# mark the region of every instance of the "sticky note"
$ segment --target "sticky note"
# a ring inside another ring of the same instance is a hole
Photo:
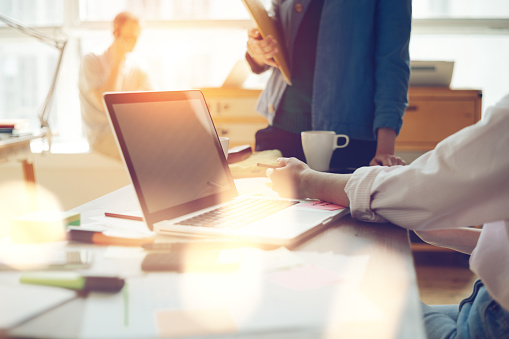
[[[65,238],[65,226],[69,224],[75,225],[80,223],[80,214],[76,213],[48,211],[36,211],[16,217],[10,220],[10,231],[11,239],[15,242],[41,242],[61,240]]]
[[[334,284],[343,280],[343,276],[331,270],[314,265],[306,265],[308,266],[294,268],[292,269],[270,274],[266,276],[266,279],[289,289],[296,291],[302,291],[319,288]]]
[[[229,312],[224,309],[177,309],[173,310],[157,310],[155,313],[155,319],[159,338],[177,338],[191,336],[200,336],[209,334],[220,334],[233,333],[237,332],[237,327]]]

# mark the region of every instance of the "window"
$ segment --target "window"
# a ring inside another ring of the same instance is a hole
[[[51,114],[50,124],[56,135],[53,151],[58,152],[61,144],[72,145],[73,150],[82,151],[88,147],[83,138],[77,85],[80,60],[85,53],[104,50],[112,40],[111,21],[118,12],[128,9],[140,15],[143,20],[143,31],[136,49],[148,62],[156,89],[166,90],[220,86],[235,62],[244,56],[247,28],[253,26],[241,0],[1,0],[0,12],[24,24],[35,27],[50,35],[56,35],[59,29],[69,36]],[[509,74],[509,0],[413,0],[414,16],[410,49],[411,58],[415,60],[455,60],[452,88],[482,88],[484,108],[494,103],[509,90],[506,80]],[[30,118],[32,127],[38,127],[37,112],[46,94],[58,56],[58,51],[6,26],[0,22],[0,118]],[[251,75],[248,81],[252,86],[262,88],[268,76]],[[267,8],[271,0],[262,0]]]
[[[431,19],[433,18],[438,19],[440,18],[444,19],[460,19],[471,18],[475,19],[484,18],[509,18],[509,2],[505,0],[413,0],[413,19]]]

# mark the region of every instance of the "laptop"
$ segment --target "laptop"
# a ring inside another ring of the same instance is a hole
[[[426,86],[449,87],[451,82],[454,66],[454,61],[420,61],[412,60],[410,65],[411,69],[409,84],[411,86]]]
[[[221,86],[223,88],[241,88],[251,72],[249,66],[245,60],[237,60],[233,67],[230,71],[226,78]]]
[[[233,238],[242,241],[260,244],[290,246],[317,232],[350,211],[346,208],[323,208],[312,201],[243,196],[238,193],[207,106],[202,93],[198,90],[180,91],[136,92],[105,93],[103,99],[122,155],[137,196],[147,227],[158,234],[180,236]],[[262,206],[262,214],[249,213],[247,205],[254,201]],[[229,209],[241,212],[234,221],[222,216]],[[208,221],[211,215],[216,217],[216,221]],[[238,204],[246,206],[233,207]]]

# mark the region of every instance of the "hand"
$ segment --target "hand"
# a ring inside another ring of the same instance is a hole
[[[392,154],[384,153],[379,154],[377,153],[370,163],[370,166],[378,166],[376,165],[387,166],[404,165],[406,164],[403,159],[399,157]]]
[[[266,174],[272,182],[272,189],[278,193],[281,197],[302,199],[307,198],[303,183],[303,177],[308,173],[312,172],[308,165],[301,161],[295,158],[280,158],[277,162],[279,166],[283,166],[282,168],[270,169],[272,168],[267,169]]]
[[[269,34],[265,39],[261,36],[260,32],[256,29],[253,28],[248,30],[247,52],[261,67],[265,64],[274,67],[278,68],[279,66],[273,58],[278,51],[277,46],[277,41]]]
[[[126,39],[121,38],[123,37],[117,37],[111,46],[111,53],[114,65],[120,65],[123,61],[128,53],[132,51],[134,48],[134,46],[132,42]]]

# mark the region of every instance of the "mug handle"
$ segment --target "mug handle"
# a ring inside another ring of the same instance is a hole
[[[339,148],[343,148],[347,146],[348,146],[349,142],[349,137],[347,135],[341,134],[336,134],[334,139],[334,143],[333,150]],[[339,138],[343,138],[345,139],[345,143],[342,145],[337,145],[338,139]]]

